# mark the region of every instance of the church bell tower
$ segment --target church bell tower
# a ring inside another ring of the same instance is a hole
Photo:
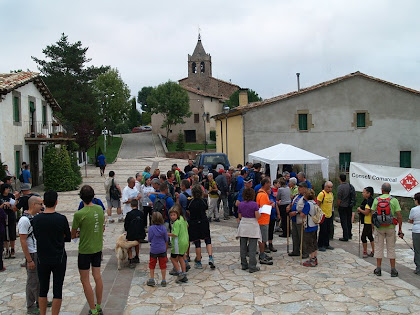
[[[201,41],[201,36],[199,33],[198,37],[198,41],[192,55],[188,55],[188,78],[193,79],[197,79],[205,77],[212,77],[212,69],[211,56],[205,52],[204,48]]]

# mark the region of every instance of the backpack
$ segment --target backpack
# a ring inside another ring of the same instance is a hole
[[[19,180],[22,184],[24,181],[24,179],[23,174],[22,172],[19,176]]]
[[[169,196],[164,196],[163,198],[159,198],[159,196],[158,195],[153,204],[153,212],[160,212],[162,215],[165,221],[168,220],[166,205],[166,201]]]
[[[315,211],[314,215],[310,215],[310,212],[309,215],[311,216],[312,220],[315,224],[321,224],[323,223],[325,219],[325,215],[322,210],[317,204],[313,204],[314,206],[314,211]]]
[[[394,222],[394,218],[392,214],[390,201],[394,197],[390,197],[383,199],[378,197],[376,198],[377,202],[377,207],[375,212],[372,216],[372,221],[377,228],[382,227],[390,226]]]
[[[110,198],[114,200],[119,200],[121,196],[120,192],[114,184],[114,179],[112,179],[112,182],[109,190],[110,194]]]
[[[28,239],[30,236],[34,241],[33,228],[33,221],[34,217],[29,215],[30,214],[24,213],[21,215],[24,216],[28,218],[31,226],[31,230],[29,234],[27,235]]]
[[[356,204],[356,193],[355,189],[353,185],[349,183],[349,206],[353,208]]]
[[[237,188],[236,190],[237,184],[237,176],[232,176],[230,187],[230,191],[233,192],[238,192]]]
[[[144,239],[145,235],[144,230],[144,226],[142,218],[140,216],[136,216],[130,223],[129,228],[127,232],[127,237],[129,234],[130,239],[138,240],[140,239]]]

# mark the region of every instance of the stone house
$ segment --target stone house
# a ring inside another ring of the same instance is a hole
[[[173,126],[168,136],[170,140],[176,141],[180,130],[184,135],[185,141],[203,143],[205,139],[210,140],[210,131],[216,130],[216,122],[209,118],[222,111],[225,102],[233,93],[239,89],[240,86],[212,77],[212,66],[211,55],[206,53],[202,44],[200,34],[197,43],[192,55],[188,55],[188,77],[178,80],[179,84],[188,92],[190,109],[192,115],[188,118],[184,119],[186,123]],[[155,113],[152,117],[152,122],[153,132],[165,135],[164,131],[161,127],[163,120],[163,116]]]
[[[416,113],[420,106],[420,92],[358,72],[356,72],[325,82],[248,105],[246,100],[238,107],[231,109],[227,116],[223,113],[216,115],[217,127],[217,150],[221,152],[222,148],[228,154],[231,164],[244,163],[247,159],[249,153],[280,143],[290,144],[330,159],[330,172],[348,170],[350,161],[390,166],[420,168],[420,148],[416,145],[420,128],[420,122]]]
[[[45,148],[48,143],[54,143],[59,144],[74,140],[71,136],[68,135],[59,120],[55,116],[55,112],[62,110],[56,101],[38,73],[30,72],[20,72],[18,73],[12,73],[0,74],[0,107],[2,113],[0,123],[0,155],[1,161],[9,166],[9,171],[15,175],[20,173],[20,166],[23,161],[29,163],[30,167],[33,185],[37,185],[43,182],[43,167],[42,160]]]

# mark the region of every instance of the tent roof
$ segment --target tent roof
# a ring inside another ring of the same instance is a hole
[[[272,163],[281,164],[319,164],[329,159],[304,150],[294,146],[287,144],[283,144],[281,143],[255,152],[249,154],[249,160],[256,160],[270,164]]]

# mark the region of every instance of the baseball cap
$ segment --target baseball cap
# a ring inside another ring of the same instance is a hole
[[[308,186],[306,182],[300,182],[298,186],[301,187],[308,188]]]
[[[28,183],[22,183],[20,186],[20,190],[23,191],[27,191],[31,189],[31,185]]]
[[[244,181],[246,183],[252,182],[254,180],[249,176],[245,178]]]

